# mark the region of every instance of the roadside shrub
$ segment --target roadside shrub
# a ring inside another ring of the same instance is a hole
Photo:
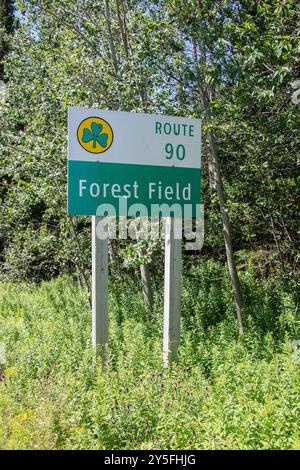
[[[162,334],[162,306],[157,293],[154,321],[145,320],[141,293],[133,281],[128,280],[124,292],[119,284],[118,305],[112,285],[110,292],[110,340],[107,351],[107,363],[104,370],[95,358],[91,346],[91,319],[87,296],[71,278],[63,277],[39,285],[2,285],[0,292],[0,340],[6,356],[0,367],[6,380],[0,382],[0,445],[2,449],[258,449],[290,449],[299,447],[299,378],[300,366],[295,355],[292,342],[298,330],[292,295],[281,290],[278,294],[278,327],[275,332],[260,325],[266,310],[274,304],[268,300],[273,287],[271,282],[261,286],[263,296],[263,309],[259,310],[258,291],[247,311],[246,332],[243,338],[238,339],[226,271],[221,265],[205,264],[185,275],[183,286],[184,309],[182,340],[178,363],[164,371],[161,364]],[[245,273],[242,282],[254,283],[252,275]],[[197,276],[201,287],[209,291],[207,297],[197,288]],[[200,274],[211,275],[211,283],[201,280]],[[209,313],[217,309],[210,323]],[[120,307],[124,313],[120,321]]]

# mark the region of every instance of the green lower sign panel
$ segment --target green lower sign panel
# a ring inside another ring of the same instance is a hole
[[[86,215],[135,216],[162,217],[172,216],[179,217],[198,217],[200,213],[201,193],[201,169],[143,165],[77,161],[78,160],[68,160],[68,215]]]

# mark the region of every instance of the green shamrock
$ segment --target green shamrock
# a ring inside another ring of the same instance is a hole
[[[105,148],[107,145],[108,134],[104,133],[101,134],[103,127],[102,125],[96,122],[92,122],[91,125],[91,130],[87,129],[89,128],[84,128],[83,133],[82,142],[87,143],[93,140],[93,148],[96,148],[97,142],[101,147]]]

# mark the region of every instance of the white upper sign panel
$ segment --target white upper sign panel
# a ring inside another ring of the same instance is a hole
[[[185,168],[200,168],[201,121],[197,119],[181,118],[170,116],[135,113],[71,107],[69,113],[68,160],[95,161],[111,163],[135,164],[157,166],[173,166]]]

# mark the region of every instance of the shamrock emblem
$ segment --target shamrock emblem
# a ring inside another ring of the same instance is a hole
[[[103,126],[103,125],[94,121],[94,122],[91,123],[91,130],[86,127],[83,129],[82,142],[87,143],[93,141],[93,148],[96,149],[98,143],[103,149],[107,147],[108,134],[103,132],[102,134]]]

